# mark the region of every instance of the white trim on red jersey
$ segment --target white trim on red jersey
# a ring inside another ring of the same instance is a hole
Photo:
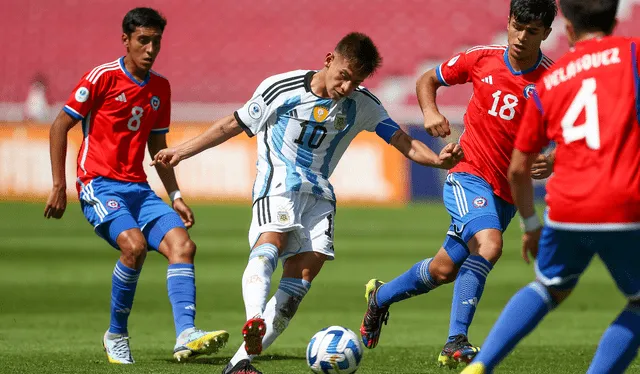
[[[640,230],[640,222],[620,223],[570,223],[553,221],[547,217],[545,219],[545,225],[551,228],[568,231],[596,231],[600,232],[615,231],[625,231]]]
[[[105,70],[105,69],[114,70],[113,67],[118,67],[119,65],[119,59],[116,60],[112,62],[106,63],[94,68],[87,76],[85,79],[93,84],[95,83],[95,80],[97,80],[97,76],[101,75]]]

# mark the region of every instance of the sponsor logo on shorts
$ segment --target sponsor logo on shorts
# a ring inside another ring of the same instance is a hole
[[[287,211],[278,211],[277,216],[277,217],[279,223],[284,224],[288,223],[290,219],[289,214]]]
[[[106,203],[107,207],[114,210],[118,209],[120,207],[119,203],[115,200],[108,200]]]
[[[486,206],[487,206],[487,199],[483,197],[476,197],[473,201],[473,206],[476,208],[482,208]]]

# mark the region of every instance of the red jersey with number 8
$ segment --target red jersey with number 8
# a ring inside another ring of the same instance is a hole
[[[63,110],[72,117],[81,121],[84,138],[77,159],[78,166],[77,170],[78,180],[85,184],[93,178],[99,176],[126,182],[145,182],[147,178],[143,168],[143,163],[146,146],[150,133],[167,133],[169,128],[171,107],[170,98],[170,86],[167,79],[151,71],[144,81],[138,81],[125,69],[123,57],[115,61],[98,66],[85,74],[72,92]]]
[[[436,74],[440,82],[446,86],[473,82],[473,93],[464,116],[464,131],[459,141],[465,153],[463,160],[450,172],[464,172],[479,176],[490,184],[495,194],[509,203],[513,203],[507,176],[507,172],[518,128],[526,103],[530,98],[537,79],[552,65],[552,61],[540,52],[536,64],[526,71],[515,71],[508,59],[508,47],[504,45],[476,46],[456,55],[436,68]]]
[[[526,153],[536,153],[551,140],[557,143],[554,173],[547,185],[548,225],[569,230],[617,230],[640,229],[640,144],[638,50],[640,38],[606,37],[579,42],[542,77],[537,86],[538,100],[543,111],[542,115],[535,105],[528,104],[516,143],[516,149]]]

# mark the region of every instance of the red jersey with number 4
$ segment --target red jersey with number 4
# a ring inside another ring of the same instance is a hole
[[[526,153],[536,153],[551,140],[557,143],[554,173],[547,185],[548,224],[553,227],[577,230],[617,230],[640,229],[640,126],[639,119],[640,101],[638,65],[639,38],[605,37],[580,42],[557,62],[542,78],[537,85],[538,101],[544,113],[529,103],[516,143],[516,149]]]
[[[462,161],[449,172],[465,172],[481,177],[491,185],[495,194],[509,203],[513,203],[507,173],[519,124],[523,113],[526,101],[530,99],[537,79],[552,65],[552,61],[540,52],[536,65],[525,71],[515,71],[508,60],[508,47],[503,45],[476,46],[456,55],[435,69],[439,81],[446,86],[473,82],[473,93],[464,116],[464,131],[459,141],[465,155]]]
[[[78,155],[77,175],[80,182],[85,184],[93,178],[99,176],[126,182],[145,182],[147,178],[143,168],[143,163],[147,140],[151,132],[158,133],[167,133],[170,121],[170,86],[167,79],[151,71],[144,81],[138,81],[125,69],[123,57],[115,61],[98,66],[84,75],[70,96],[63,110],[72,117],[82,121],[84,139]]]

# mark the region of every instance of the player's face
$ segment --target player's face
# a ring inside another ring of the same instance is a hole
[[[161,46],[162,32],[155,28],[137,27],[135,31],[129,36],[126,34],[122,34],[123,42],[127,49],[128,55],[138,68],[148,71],[152,66],[160,50]]]
[[[512,58],[516,60],[525,60],[538,57],[541,42],[546,39],[551,31],[551,28],[546,29],[542,21],[538,20],[525,24],[519,23],[512,17],[510,17],[508,27],[508,36],[509,52]]]
[[[334,100],[339,100],[344,97],[349,95],[368,77],[354,69],[351,65],[344,57],[337,53],[329,53],[325,60],[325,68],[328,70],[325,78],[325,84],[327,92],[330,98]]]

